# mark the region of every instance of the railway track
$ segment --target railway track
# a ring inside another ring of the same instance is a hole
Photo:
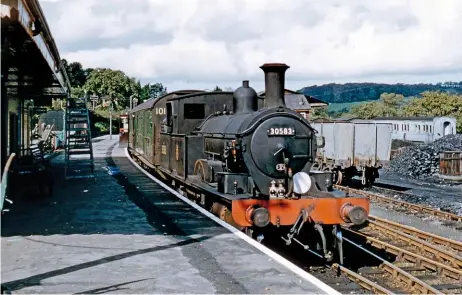
[[[372,266],[360,267],[355,274],[361,277],[357,280],[373,282],[388,292],[386,292],[371,288],[373,292],[380,293],[417,294],[457,294],[462,292],[461,278],[462,272],[453,268],[411,252],[378,239],[371,238],[359,233],[353,231],[345,234],[352,237],[343,239],[352,247],[355,247],[363,251],[370,256],[381,262],[378,266]],[[368,247],[363,246],[363,242],[356,242],[364,238],[367,238]],[[370,286],[372,284],[367,284],[366,288]],[[384,250],[382,254],[379,250]]]
[[[353,239],[343,238],[350,246],[362,250],[366,256],[362,256],[365,260],[373,258],[381,262],[376,266],[364,266],[355,271],[338,264],[322,267],[318,269],[328,269],[339,274],[341,273],[362,288],[374,294],[458,294],[462,292],[462,272],[459,268],[450,266],[439,261],[434,261],[424,254],[416,254],[410,251],[407,247],[416,246],[415,242],[405,244],[401,242],[412,240],[405,234],[395,234],[394,238],[399,235],[403,237],[394,241],[397,243],[387,243],[382,240],[391,240],[390,237],[385,235],[385,231],[381,232],[383,235],[374,238],[363,232],[359,232],[349,229],[345,229]],[[384,258],[384,254],[378,255],[373,251],[382,250],[390,256]],[[367,239],[365,243],[352,241],[357,240]],[[371,226],[368,231],[374,232],[375,226]],[[445,251],[436,249],[432,253]],[[358,258],[355,255],[353,259]],[[362,244],[369,245],[366,247]],[[366,249],[373,248],[373,250]]]
[[[373,193],[357,189],[354,189],[338,185],[334,185],[335,188],[341,190],[345,192],[363,195],[369,197],[373,201],[381,204],[390,205],[396,208],[404,209],[411,214],[420,213],[436,217],[440,219],[452,221],[457,222],[462,222],[462,216],[457,215],[452,213],[439,210],[435,209],[425,206],[407,202],[395,199],[395,198],[383,196]],[[395,192],[397,194],[405,194],[415,196],[409,193],[387,189],[384,190]],[[384,188],[377,188],[382,189]]]
[[[383,261],[377,268],[367,268],[357,272],[371,282],[381,281],[380,286],[390,291],[427,294],[438,294],[445,293],[449,294],[462,293],[462,243],[427,233],[417,229],[379,218],[370,218],[368,226],[357,230],[351,229],[343,229],[346,235],[359,242],[355,242],[349,239],[343,239],[350,244]],[[363,243],[377,252],[386,253],[389,259],[385,259],[364,248]],[[369,283],[364,285],[372,292],[377,292],[378,288]],[[356,281],[360,280],[357,273],[348,276]]]
[[[399,292],[433,294],[448,293],[446,294],[462,293],[462,243],[442,237],[408,226],[380,218],[371,216],[368,221],[368,226],[357,230],[350,228],[344,228],[345,234],[353,239],[343,239],[349,244],[381,259],[382,263],[376,268],[367,267],[347,275],[372,292],[377,293],[388,293],[383,290],[378,292],[377,286],[360,281],[365,279],[391,292]],[[458,222],[462,221],[462,216],[406,202],[364,191],[338,186],[334,186],[338,189],[348,192],[367,196],[373,201],[400,207],[412,212],[418,212],[434,216],[443,219]],[[377,252],[383,253],[389,259],[384,259],[363,247],[365,245]]]
[[[392,231],[393,227],[402,226],[385,220],[370,219],[368,229],[373,231],[382,228],[382,235],[376,236],[369,235],[367,230],[358,231],[350,229],[344,230],[358,239],[364,239],[365,243],[358,243],[344,236],[345,243],[366,253],[381,262],[378,266],[370,266],[362,267],[357,272],[339,264],[320,266],[315,272],[317,277],[330,283],[332,287],[340,291],[346,291],[350,293],[365,293],[366,289],[369,293],[382,294],[411,293],[432,294],[451,293],[455,290],[462,293],[462,263],[459,255],[462,250],[462,244],[422,232],[416,232],[409,228],[405,237],[397,230]],[[426,253],[416,254],[410,249],[406,249],[384,242],[391,233],[402,238],[396,240],[409,241],[408,246],[425,249]],[[396,256],[396,261],[392,263],[367,249],[364,245],[369,245],[376,249],[382,249],[388,254]],[[348,290],[343,286],[348,279],[357,284]],[[292,261],[299,265],[303,264],[303,261]],[[451,258],[451,254],[456,254],[455,259]],[[422,278],[421,272],[428,278]],[[434,281],[427,282],[429,278]],[[444,247],[438,251],[438,247]],[[344,275],[339,278],[339,274]]]
[[[452,240],[420,230],[415,228],[377,217],[369,217],[369,226],[380,231],[387,231],[389,235],[395,236],[400,235],[405,238],[409,238],[410,243],[424,251],[431,247],[436,247],[453,255],[453,257],[443,262],[451,262],[453,266],[458,266],[458,268],[462,269],[462,242]],[[445,260],[447,255],[443,253],[439,253],[436,258]],[[415,244],[419,242],[423,244]],[[433,250],[427,250],[432,252]]]

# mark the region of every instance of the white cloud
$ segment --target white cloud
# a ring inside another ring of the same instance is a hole
[[[86,67],[107,67],[120,69],[144,81],[161,81],[171,89],[199,87],[211,87],[215,85],[237,87],[241,79],[251,79],[251,83],[261,89],[263,76],[259,66],[266,62],[283,62],[291,66],[287,73],[287,85],[296,88],[316,83],[339,81],[425,82],[430,80],[435,82],[439,79],[462,79],[462,1],[456,0],[363,1],[253,0],[103,0],[65,0],[52,2],[41,0],[56,41],[64,57],[71,61],[79,61]]]

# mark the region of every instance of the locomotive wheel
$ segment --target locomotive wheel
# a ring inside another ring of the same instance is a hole
[[[221,203],[214,202],[212,205],[210,210],[213,214],[217,216],[222,220],[234,227],[242,231],[242,227],[235,223],[234,219],[233,219],[231,211],[224,205],[220,204]]]
[[[206,179],[208,177],[206,167],[206,161],[201,159],[200,159],[195,162],[194,170],[193,174],[199,176],[202,182],[207,182]]]

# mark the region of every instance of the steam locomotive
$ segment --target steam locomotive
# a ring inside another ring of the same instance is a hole
[[[272,63],[260,67],[265,75],[265,97],[261,100],[248,81],[243,81],[242,86],[233,92],[185,90],[173,92],[138,105],[128,115],[128,151],[138,163],[186,196],[252,237],[283,240],[286,245],[296,242],[306,249],[331,261],[338,255],[339,261],[343,260],[340,224],[364,224],[369,214],[369,200],[365,197],[350,197],[332,188],[333,174],[329,172],[310,171],[314,161],[318,144],[315,130],[301,115],[285,106],[284,95],[285,73],[289,65]]]

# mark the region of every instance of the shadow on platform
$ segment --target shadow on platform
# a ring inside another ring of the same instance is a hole
[[[112,152],[117,143],[105,148],[106,152],[95,156],[95,179],[77,179],[65,180],[64,173],[64,154],[57,155],[52,164],[55,183],[51,197],[46,198],[31,194],[21,198],[13,198],[14,204],[9,206],[10,211],[5,213],[2,217],[2,237],[39,235],[104,234],[118,234],[167,235],[184,236],[203,233],[206,228],[210,233],[210,227],[217,227],[215,223],[165,190],[134,167],[126,157],[114,157]],[[227,230],[221,229],[214,232],[220,234]],[[120,150],[115,154],[121,154]]]

